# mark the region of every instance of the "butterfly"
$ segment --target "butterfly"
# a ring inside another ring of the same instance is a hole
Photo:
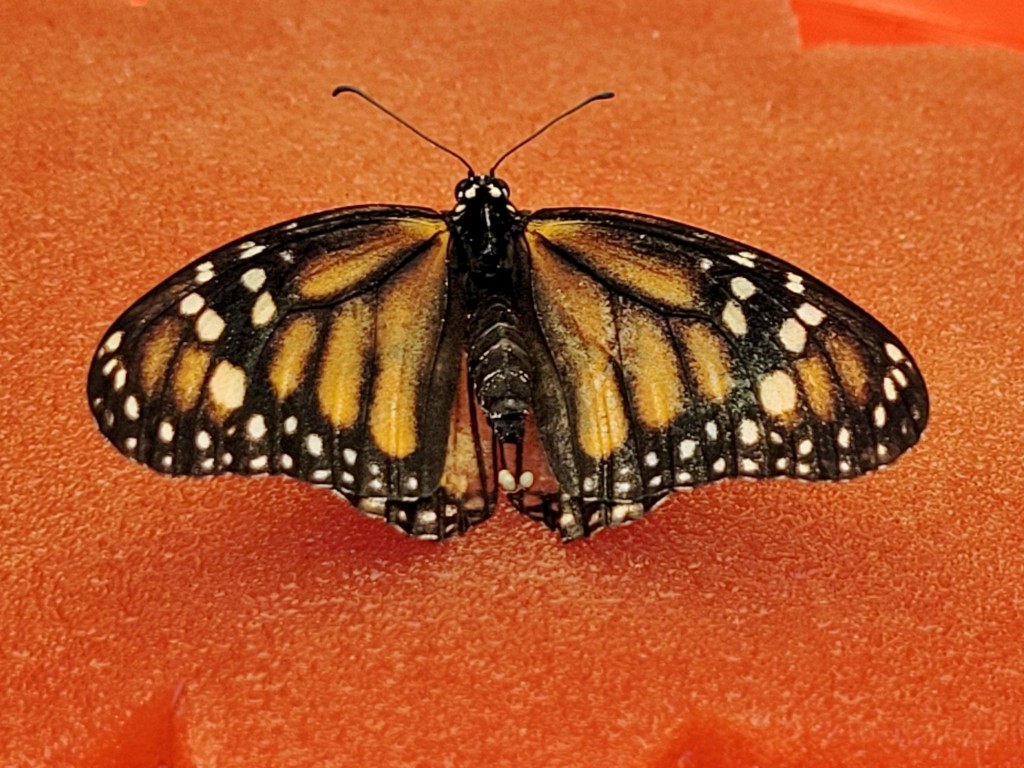
[[[504,154],[485,175],[351,85],[336,88],[355,93],[467,166],[451,211],[396,205],[365,205],[329,210],[287,221],[230,242],[183,268],[132,305],[102,337],[88,376],[88,398],[100,431],[124,454],[161,472],[177,475],[282,474],[336,490],[360,510],[421,539],[445,539],[488,519],[503,491],[516,508],[571,540],[640,518],[673,491],[732,477],[836,480],[852,478],[892,462],[918,440],[928,419],[928,395],[921,374],[904,345],[875,318],[806,272],[752,246],[688,225],[637,213],[589,208],[516,209],[496,168],[510,154],[558,121],[610,93],[600,93],[562,114]]]

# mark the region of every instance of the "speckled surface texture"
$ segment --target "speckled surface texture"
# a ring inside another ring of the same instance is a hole
[[[827,47],[801,52],[793,19],[782,0],[654,2],[625,11],[594,3],[432,3],[429,8],[398,2],[41,3],[3,12],[0,198],[0,458],[0,763],[5,765],[340,766],[827,766],[1024,765],[1022,613],[1024,475],[1018,470],[1024,391],[1020,298],[1024,285],[1024,55],[997,49]],[[169,480],[125,460],[94,431],[83,390],[88,361],[105,328],[137,295],[209,248],[273,222],[326,207],[375,201],[448,206],[460,167],[360,103],[328,98],[335,83],[356,82],[481,166],[553,114],[590,92],[611,87],[619,99],[593,107],[512,158],[503,168],[519,206],[603,205],[661,214],[739,238],[794,261],[871,310],[909,345],[929,382],[933,415],[923,443],[885,472],[840,485],[729,482],[678,495],[637,525],[568,546],[506,507],[472,534],[442,545],[406,540],[328,493],[283,479]]]

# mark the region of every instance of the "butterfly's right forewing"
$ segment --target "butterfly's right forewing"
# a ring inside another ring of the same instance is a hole
[[[448,260],[450,233],[441,215],[427,209],[370,206],[327,212],[273,227],[222,248],[180,271],[133,306],[107,332],[90,372],[90,401],[101,429],[124,453],[161,471],[188,475],[281,473],[337,489],[365,512],[381,517],[415,535],[440,539],[485,518],[491,509],[474,464],[454,472],[445,460],[455,410],[464,330],[462,296]]]

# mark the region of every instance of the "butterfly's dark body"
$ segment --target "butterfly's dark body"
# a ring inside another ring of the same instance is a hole
[[[503,180],[471,174],[456,188],[456,207],[447,213],[407,206],[360,206],[327,211],[277,225],[217,249],[157,286],[116,321],[99,346],[89,377],[89,401],[102,432],[125,454],[162,472],[188,475],[281,473],[337,490],[364,511],[417,536],[437,539],[463,532],[491,515],[499,489],[508,492],[515,506],[571,539],[639,518],[670,492],[733,476],[845,480],[888,463],[916,442],[928,418],[927,390],[908,352],[888,330],[857,306],[802,271],[750,246],[683,224],[621,211],[575,208],[522,212],[512,206]],[[505,446],[512,446],[514,473],[505,467]]]
[[[519,312],[514,305],[514,297],[522,294],[525,275],[522,264],[517,260],[516,244],[522,233],[523,217],[509,204],[505,182],[489,176],[470,176],[456,188],[456,208],[448,218],[453,235],[458,278],[465,293],[468,319],[466,344],[470,379],[476,399],[485,413],[498,441],[502,443],[516,443],[522,439],[526,415],[530,410],[532,387],[532,367],[523,337]]]

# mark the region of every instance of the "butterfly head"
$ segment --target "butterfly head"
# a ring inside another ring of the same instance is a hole
[[[490,175],[471,174],[466,178],[461,180],[455,189],[456,211],[461,211],[471,207],[478,207],[486,205],[499,205],[503,207],[509,205],[509,186],[504,180]]]

